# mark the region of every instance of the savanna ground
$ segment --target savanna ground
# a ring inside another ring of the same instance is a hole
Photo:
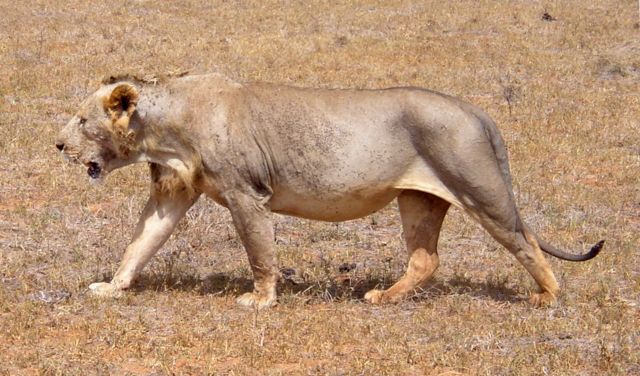
[[[356,0],[343,5],[322,1],[71,1],[1,0],[0,15],[0,374],[23,375],[205,375],[294,375],[625,375],[640,374],[640,257],[638,252],[640,221],[640,100],[640,33],[636,0],[503,1],[388,1]],[[410,85],[427,87],[462,98],[483,108],[496,120],[508,145],[518,203],[525,218],[540,235],[568,252],[583,252],[600,239],[608,240],[601,256],[587,263],[550,261],[563,289],[557,308],[532,309],[525,300],[536,285],[514,259],[462,211],[451,209],[440,240],[441,267],[427,289],[401,305],[371,306],[363,301],[363,293],[374,286],[388,286],[402,275],[407,263],[395,204],[366,219],[336,224],[276,216],[276,235],[283,276],[279,307],[259,312],[234,306],[234,297],[251,288],[251,276],[246,257],[225,210],[204,199],[192,209],[172,238],[145,271],[138,284],[120,300],[99,300],[85,293],[89,284],[112,277],[146,198],[148,181],[145,166],[129,167],[111,175],[104,186],[90,185],[84,168],[65,164],[53,144],[54,136],[105,75],[126,72],[149,74],[186,71],[193,73],[220,72],[242,81],[269,81],[300,86],[375,88]]]

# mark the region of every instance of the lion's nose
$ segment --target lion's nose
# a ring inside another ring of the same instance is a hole
[[[64,147],[64,144],[60,144],[56,143],[56,147],[61,151],[63,151]]]

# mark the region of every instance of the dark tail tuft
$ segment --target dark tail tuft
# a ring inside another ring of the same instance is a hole
[[[584,259],[587,260],[588,260],[597,256],[604,246],[605,240],[600,240],[599,242],[594,245],[591,249],[585,256],[585,257],[590,256],[587,258]]]

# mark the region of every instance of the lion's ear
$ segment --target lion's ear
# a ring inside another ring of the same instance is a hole
[[[131,117],[135,111],[138,100],[138,92],[133,85],[126,83],[122,83],[114,88],[109,97],[104,99],[104,103],[105,109],[111,117],[113,124],[114,130],[118,133],[126,135],[128,133],[129,123]]]

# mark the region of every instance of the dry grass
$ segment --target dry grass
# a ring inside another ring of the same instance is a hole
[[[27,0],[0,4],[0,374],[92,375],[239,374],[388,375],[640,375],[640,263],[638,234],[640,227],[640,106],[637,86],[640,79],[640,37],[636,1],[386,1],[358,0],[338,5],[323,1],[129,1],[123,2]],[[53,137],[105,74],[124,72],[152,73],[183,70],[194,73],[218,71],[240,80],[262,80],[305,86],[375,88],[414,84],[462,97],[486,110],[498,123],[508,144],[519,206],[538,234],[567,250],[580,251],[602,238],[608,239],[604,253],[592,262],[574,264],[551,260],[564,291],[557,308],[532,309],[523,302],[534,285],[524,270],[477,225],[459,211],[450,212],[440,243],[442,266],[424,294],[399,305],[369,306],[362,301],[363,292],[375,285],[388,285],[402,274],[406,264],[397,212],[393,206],[362,220],[338,224],[310,222],[288,217],[276,217],[280,264],[288,277],[281,283],[281,306],[263,313],[234,307],[233,298],[250,287],[251,277],[245,256],[225,211],[204,199],[192,210],[175,235],[147,269],[138,285],[120,301],[95,300],[84,293],[89,283],[109,278],[116,268],[147,194],[145,167],[128,168],[112,175],[105,186],[90,187],[81,168],[65,165],[53,146]],[[541,19],[546,12],[555,20]]]

